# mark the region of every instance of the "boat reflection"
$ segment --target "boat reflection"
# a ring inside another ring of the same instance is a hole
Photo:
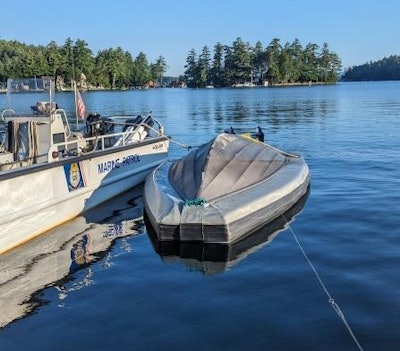
[[[177,261],[185,264],[190,270],[203,273],[205,275],[211,275],[220,273],[232,267],[252,253],[257,251],[272,241],[276,235],[287,228],[287,226],[303,208],[309,195],[310,190],[308,189],[307,193],[293,206],[285,213],[273,221],[254,232],[246,236],[240,241],[230,244],[214,244],[199,242],[165,241],[159,241],[156,234],[147,218],[145,213],[145,223],[147,232],[151,240],[154,249],[164,261],[169,262]]]
[[[131,244],[126,240],[127,236],[143,233],[143,211],[142,188],[138,187],[109,201],[77,218],[66,224],[54,229],[32,241],[0,256],[0,330],[10,323],[31,313],[45,302],[38,297],[40,292],[45,288],[53,286],[57,289],[60,308],[64,305],[68,294],[92,284],[95,278],[92,263],[101,260],[102,269],[110,266],[114,256],[131,250]],[[111,252],[110,248],[118,242],[118,249]]]

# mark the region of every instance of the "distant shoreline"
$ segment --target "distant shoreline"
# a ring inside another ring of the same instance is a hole
[[[265,88],[280,88],[289,87],[310,86],[332,85],[336,85],[337,82],[299,82],[295,83],[279,83],[266,85],[238,86],[215,87],[215,89],[242,89]],[[119,92],[124,91],[137,90],[141,90],[164,89],[162,88],[173,89],[207,89],[210,87],[200,88],[174,87],[155,87],[153,88],[124,88],[114,89],[108,88],[80,89],[81,92],[107,91],[117,91]],[[37,93],[48,92],[45,90],[21,90],[19,91],[14,91],[11,93],[19,93],[23,94],[30,93]],[[74,89],[65,89],[61,90],[57,90],[56,93],[61,93],[74,92]],[[0,89],[0,94],[4,94],[7,93],[7,89]]]

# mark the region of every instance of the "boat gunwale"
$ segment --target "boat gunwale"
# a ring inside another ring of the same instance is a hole
[[[160,136],[156,137],[152,137],[139,142],[116,147],[112,147],[105,149],[92,151],[85,154],[78,155],[74,156],[66,157],[57,161],[50,162],[46,162],[34,164],[27,166],[9,170],[0,171],[0,181],[6,180],[15,177],[38,172],[49,169],[55,168],[67,164],[71,162],[77,162],[93,158],[95,158],[111,154],[122,151],[139,148],[139,147],[148,145],[169,140],[168,136]]]

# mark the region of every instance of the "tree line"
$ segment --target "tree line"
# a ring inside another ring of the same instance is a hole
[[[165,59],[161,55],[154,63],[150,63],[142,51],[135,57],[120,47],[101,50],[95,55],[84,40],[78,39],[74,42],[71,38],[67,38],[64,44],[60,46],[53,40],[45,46],[39,46],[29,45],[15,41],[0,40],[0,81],[4,82],[9,78],[22,78],[48,76],[52,77],[58,86],[63,83],[70,85],[75,80],[89,87],[109,88],[113,89],[136,86],[143,86],[152,81],[156,83],[161,81],[167,67]]]
[[[342,76],[342,80],[347,81],[366,81],[389,80],[400,80],[400,56],[393,55],[389,57],[384,57],[383,59],[373,62],[371,61],[367,63],[360,65],[354,66],[347,69]]]
[[[274,38],[265,49],[259,40],[254,47],[238,38],[230,45],[215,44],[212,53],[208,46],[204,46],[198,55],[194,48],[189,51],[186,61],[184,76],[186,84],[190,87],[205,87],[209,85],[217,87],[223,87],[244,84],[289,84],[317,82],[332,83],[336,82],[341,65],[341,61],[337,54],[331,51],[327,43],[323,43],[322,47],[314,43],[308,43],[304,48],[297,37],[293,42],[282,45],[279,38]]]

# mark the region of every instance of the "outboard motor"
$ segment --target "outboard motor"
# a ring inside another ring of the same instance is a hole
[[[114,123],[112,119],[104,117],[97,113],[92,113],[88,115],[86,120],[87,136],[90,137],[101,135],[114,134]],[[108,137],[104,139],[104,144],[106,148],[113,145],[115,141],[115,137]]]
[[[100,123],[100,130],[99,130],[101,135],[111,134],[114,133],[114,123],[112,119],[111,118],[103,117],[102,116]]]
[[[112,119],[104,117],[97,113],[93,113],[89,114],[86,120],[87,134],[89,136],[112,134],[114,131],[114,124],[112,120]]]
[[[123,132],[125,132],[128,128],[132,126],[135,127],[140,124],[143,120],[143,117],[140,115],[136,116],[138,117],[127,119],[125,122],[125,124],[123,128]]]
[[[90,136],[95,136],[100,134],[99,132],[101,119],[102,119],[100,114],[96,113],[91,113],[87,116],[86,121],[87,136],[92,137]]]
[[[152,115],[148,115],[145,119],[143,123],[146,125],[144,126],[147,133],[151,132],[150,131],[150,127],[151,129],[154,125],[154,121],[151,116]]]

